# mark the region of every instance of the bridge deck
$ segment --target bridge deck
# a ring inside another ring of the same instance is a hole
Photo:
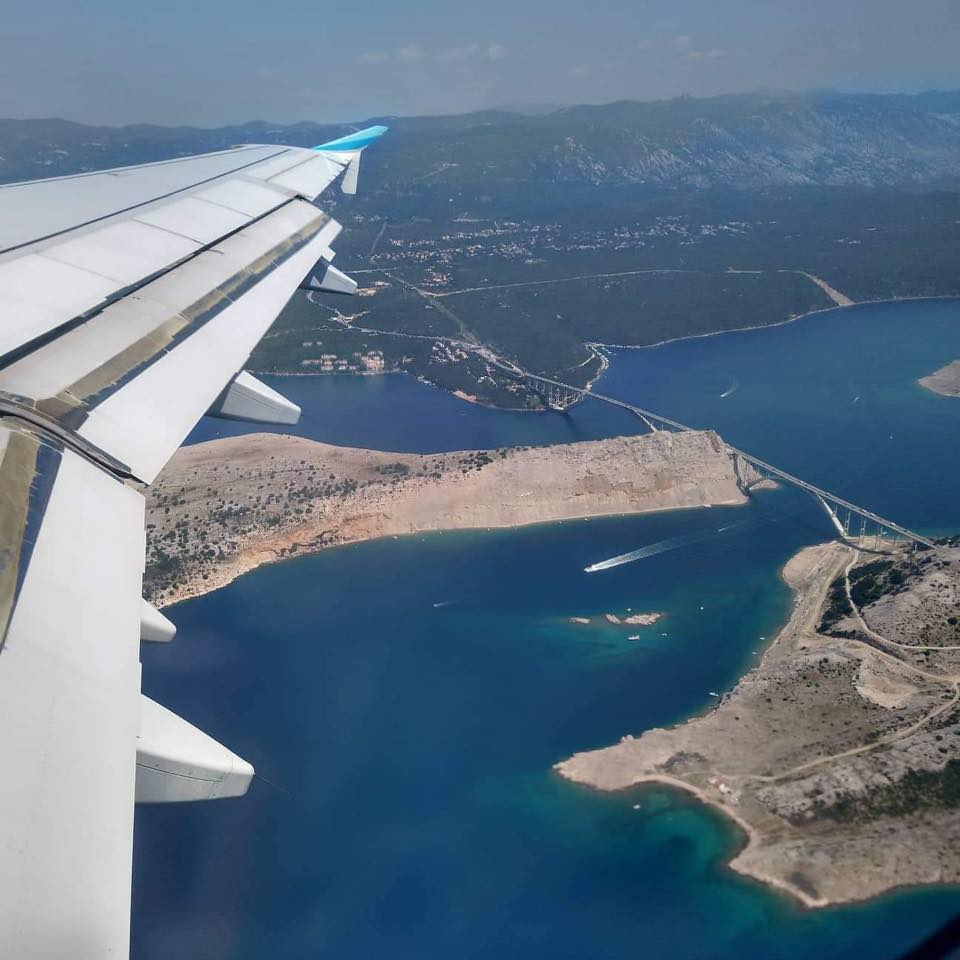
[[[834,505],[845,509],[888,530],[929,547],[936,546],[931,540],[900,525],[784,471],[723,441],[728,451],[776,478],[804,490]],[[553,379],[513,369],[506,364],[496,363],[496,365],[513,376],[548,384],[577,394],[583,397],[590,397],[626,409],[649,423],[658,423],[680,431],[691,431],[693,428],[671,419],[618,399],[601,394],[585,388],[573,386]]]

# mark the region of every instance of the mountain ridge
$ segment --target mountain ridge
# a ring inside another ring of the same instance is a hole
[[[392,127],[390,141],[369,160],[378,167],[378,182],[384,190],[406,189],[420,176],[426,193],[452,187],[477,189],[483,184],[550,184],[635,185],[658,191],[808,186],[917,187],[953,186],[960,182],[960,91],[931,91],[918,94],[851,94],[827,92],[792,94],[736,94],[705,98],[682,97],[658,101],[619,100],[607,104],[572,106],[534,115],[495,109],[448,116],[370,118],[362,123],[385,122]],[[71,121],[50,119],[0,120],[0,180],[8,182],[221,149],[252,140],[310,146],[361,124],[275,124],[261,120],[213,129],[138,124],[121,127],[89,126]]]

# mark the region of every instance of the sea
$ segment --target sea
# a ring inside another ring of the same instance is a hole
[[[325,958],[332,960],[616,960],[896,958],[960,912],[960,889],[945,887],[902,889],[867,902],[814,911],[726,868],[744,837],[731,822],[682,793],[652,786],[605,794],[563,781],[551,768],[562,758],[707,711],[751,667],[786,618],[791,599],[779,571],[795,551],[832,535],[826,516],[808,496],[788,488],[761,493],[748,505],[389,539],[346,547],[261,568],[218,591],[167,610],[180,629],[173,644],[143,646],[143,691],[249,759],[261,775],[243,800],[137,808],[133,894],[133,956],[142,960]],[[915,380],[960,356],[960,301],[931,300],[857,306],[819,313],[781,326],[614,351],[599,390],[697,427],[715,427],[730,443],[919,532],[960,533],[960,401],[928,393]],[[566,413],[511,413],[470,405],[408,377],[278,377],[270,382],[304,408],[296,433],[330,443],[415,452],[553,443],[644,432],[643,424],[627,412],[590,399]],[[666,613],[636,641],[598,617],[628,610]],[[584,573],[592,563],[665,541],[668,548],[612,569]],[[191,440],[251,432],[251,426],[204,420]]]

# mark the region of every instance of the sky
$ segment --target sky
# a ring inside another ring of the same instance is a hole
[[[752,91],[827,89],[870,92],[909,92],[960,87],[960,0],[562,0],[491,0],[466,4],[452,0],[309,0],[0,0],[0,117],[58,117],[95,124],[153,123],[216,126],[261,119],[277,122],[361,120],[365,117],[454,113],[490,107],[526,107]]]

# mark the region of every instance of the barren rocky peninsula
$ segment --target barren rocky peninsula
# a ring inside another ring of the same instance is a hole
[[[262,434],[219,440],[181,448],[149,492],[146,595],[159,606],[207,592],[264,563],[363,540],[428,531],[512,526],[573,518],[745,503],[731,458],[714,432],[662,433],[539,447],[413,455],[334,446],[289,436]]]
[[[804,549],[785,566],[782,576],[796,594],[790,619],[753,669],[708,712],[670,729],[655,729],[604,748],[580,753],[557,765],[560,775],[602,790],[620,790],[655,781],[683,789],[724,811],[743,828],[747,840],[730,864],[734,869],[778,887],[809,907],[862,899],[905,884],[960,883],[960,547],[952,543],[912,552],[900,545],[880,542],[872,550],[836,542]],[[738,475],[724,445],[713,432],[663,433],[540,447],[414,455],[333,446],[290,436],[259,434],[181,448],[148,495],[148,549],[145,594],[159,606],[208,592],[261,564],[363,540],[428,531],[511,526],[568,519],[746,502],[741,484],[755,485],[758,477]],[[624,624],[654,624],[657,613],[605,617]]]
[[[887,543],[887,553],[869,553],[838,542],[804,549],[787,564],[782,575],[796,594],[791,617],[759,662],[711,711],[672,728],[651,730],[603,749],[577,754],[556,767],[562,776],[603,790],[619,790],[650,781],[679,787],[722,810],[745,830],[746,843],[730,864],[735,870],[781,888],[809,907],[867,898],[901,885],[960,882],[960,550],[950,545],[915,552]]]
[[[955,397],[960,396],[960,360],[955,360],[927,376],[920,378],[918,382],[927,389],[944,396]]]

